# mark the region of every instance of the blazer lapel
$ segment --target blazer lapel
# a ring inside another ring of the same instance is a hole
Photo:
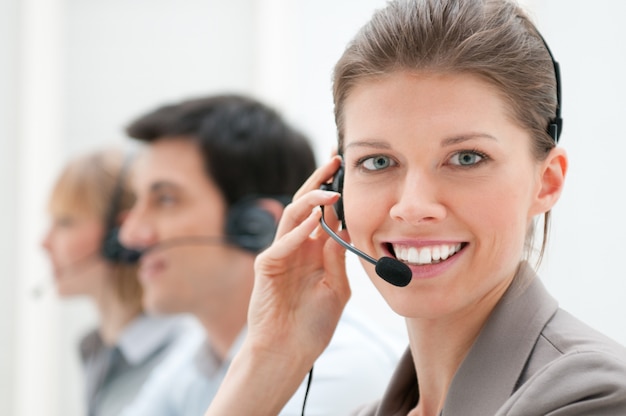
[[[557,310],[558,304],[547,292],[529,265],[523,261],[513,282],[490,316],[488,320],[453,379],[444,405],[443,416],[482,416],[495,414],[499,408],[513,393],[520,375],[544,326]]]

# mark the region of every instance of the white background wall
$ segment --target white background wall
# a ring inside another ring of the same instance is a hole
[[[83,301],[60,302],[49,288],[36,297],[34,289],[50,283],[47,263],[39,244],[46,226],[45,203],[50,185],[66,158],[106,143],[128,144],[121,129],[131,118],[161,103],[203,94],[228,91],[249,92],[273,105],[313,138],[319,162],[325,160],[335,140],[330,89],[331,68],[348,40],[383,0],[133,0],[0,0],[0,184],[2,191],[0,221],[0,414],[22,416],[40,415],[77,416],[82,414],[80,378],[75,350],[78,337],[95,321],[93,310]],[[565,129],[561,142],[570,155],[571,166],[565,193],[555,212],[549,251],[542,269],[542,279],[566,309],[625,344],[626,276],[621,261],[626,231],[623,161],[626,142],[620,122],[625,117],[626,27],[621,20],[626,13],[626,3],[615,0],[526,0],[528,6],[562,67]],[[403,323],[389,312],[351,257],[350,262],[354,295],[352,302],[371,318],[400,332]]]

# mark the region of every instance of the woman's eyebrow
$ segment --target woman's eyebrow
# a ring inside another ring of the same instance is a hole
[[[446,139],[442,140],[441,145],[443,147],[455,145],[466,141],[484,138],[492,140],[497,141],[497,138],[489,134],[485,133],[470,133],[451,137]]]
[[[497,141],[497,138],[487,133],[469,133],[467,134],[462,134],[447,138],[441,141],[441,146],[444,147],[455,145],[467,141],[484,138],[491,140]],[[376,140],[357,140],[359,141],[354,141],[346,145],[344,151],[352,147],[364,147],[380,149],[389,149],[391,148],[390,144],[384,141]]]
[[[347,146],[346,144],[344,151],[352,147],[364,147],[380,149],[389,149],[392,147],[387,142],[375,140],[360,140],[349,143]]]

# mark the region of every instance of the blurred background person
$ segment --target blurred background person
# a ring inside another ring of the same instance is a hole
[[[80,343],[80,356],[84,371],[86,405],[90,416],[117,415],[122,407],[133,398],[154,366],[161,361],[184,327],[182,318],[149,316],[144,313],[142,305],[142,290],[137,277],[137,261],[140,253],[125,248],[118,243],[117,234],[125,213],[132,205],[134,198],[128,186],[132,157],[112,148],[92,152],[70,160],[62,171],[53,188],[49,200],[50,227],[42,243],[50,259],[57,293],[63,298],[86,296],[92,300],[97,310],[99,319],[98,326],[83,337]]]
[[[253,265],[257,254],[271,243],[284,206],[315,168],[315,158],[308,139],[286,122],[280,114],[262,103],[245,95],[228,94],[207,96],[164,105],[135,119],[127,129],[129,136],[147,143],[147,150],[137,161],[132,185],[137,198],[122,227],[121,240],[127,246],[143,251],[140,262],[139,277],[145,292],[144,301],[147,310],[159,313],[190,313],[201,324],[203,331],[191,336],[156,369],[134,402],[123,414],[130,416],[201,416],[210,403],[246,333],[248,306],[254,280]],[[346,312],[342,316],[335,336],[316,364],[306,408],[306,415],[341,415],[381,394],[403,347],[388,343],[381,330],[356,314]],[[300,415],[308,389],[306,376],[298,390],[282,410],[281,415]]]

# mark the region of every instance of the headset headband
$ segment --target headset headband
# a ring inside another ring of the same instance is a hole
[[[560,68],[559,64],[555,59],[546,41],[539,31],[535,30],[536,33],[543,43],[549,55],[553,65],[556,85],[556,92],[557,104],[555,116],[554,118],[550,120],[547,130],[548,134],[551,136],[555,143],[558,143],[563,127],[563,120],[561,114],[561,109],[562,105],[561,100],[561,85]]]

